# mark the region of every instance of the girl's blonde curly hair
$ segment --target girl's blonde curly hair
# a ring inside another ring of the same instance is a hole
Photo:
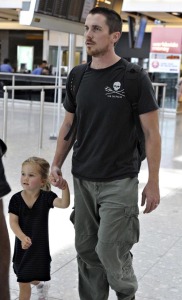
[[[38,157],[32,156],[34,157],[30,157],[23,162],[22,165],[23,167],[26,164],[32,164],[39,168],[38,169],[38,170],[41,176],[41,177],[45,183],[41,189],[46,191],[50,191],[51,190],[51,186],[49,180],[49,173],[50,165],[45,159]]]

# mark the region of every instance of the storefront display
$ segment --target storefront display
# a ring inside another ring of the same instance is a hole
[[[166,83],[167,85],[166,94],[166,98],[164,104],[164,108],[173,111],[178,112],[180,111],[177,96],[177,91],[176,86],[180,77],[181,68],[182,50],[182,28],[173,28],[157,27],[152,29],[151,42],[150,54],[149,63],[149,70],[151,78],[154,82]]]

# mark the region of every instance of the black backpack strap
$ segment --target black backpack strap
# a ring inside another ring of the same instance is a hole
[[[132,107],[132,110],[135,111],[137,110],[140,94],[140,75],[143,68],[138,65],[128,62],[124,59],[122,59],[125,66],[124,83],[124,87],[126,95],[130,102]]]
[[[138,148],[141,160],[145,159],[146,156],[144,151],[145,147],[145,143],[144,134],[141,125],[138,112],[138,104],[140,96],[141,91],[140,86],[141,88],[141,76],[140,76],[143,69],[141,66],[131,63],[130,63],[123,59],[123,61],[126,67],[125,71],[124,80],[124,88],[126,95],[126,97],[129,101],[131,106],[134,119],[136,128],[137,135],[139,143]]]
[[[70,92],[74,102],[74,103],[76,107],[76,96],[82,79],[84,74],[88,67],[88,66],[87,62],[86,64],[82,64],[77,66],[72,69],[69,75],[66,85],[67,90]],[[65,137],[64,136],[64,140],[68,141],[69,139],[73,134],[75,132],[77,123],[76,114],[74,114],[74,117],[73,122],[69,131]]]
[[[86,64],[82,64],[77,66],[72,69],[69,75],[69,78],[67,84],[67,88],[69,89],[74,100],[76,101],[76,97],[81,81],[84,74],[88,67],[88,66],[87,62]]]

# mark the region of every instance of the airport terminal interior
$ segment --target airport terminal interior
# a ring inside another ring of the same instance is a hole
[[[13,69],[12,73],[0,72],[0,129],[0,138],[6,142],[8,149],[7,153],[3,159],[7,178],[12,190],[3,200],[5,213],[10,239],[12,255],[14,246],[14,235],[9,227],[8,204],[12,195],[21,190],[20,180],[21,168],[21,163],[30,156],[42,156],[51,164],[55,151],[59,129],[64,117],[65,112],[62,102],[65,95],[65,85],[67,77],[72,67],[90,59],[86,53],[83,34],[85,18],[89,10],[96,5],[110,7],[120,13],[123,19],[123,35],[116,48],[116,52],[127,60],[140,65],[149,73],[159,107],[160,132],[162,140],[162,156],[160,170],[160,184],[161,202],[157,209],[149,214],[143,214],[144,209],[141,205],[141,194],[148,177],[147,162],[143,161],[139,177],[140,242],[133,247],[132,252],[134,256],[133,262],[139,285],[135,300],[182,300],[182,262],[181,258],[182,238],[182,184],[182,102],[178,100],[177,85],[182,73],[182,9],[181,0],[175,0],[171,6],[166,0],[156,1],[129,0],[117,1],[93,1],[89,0],[73,1],[42,1],[0,0],[0,65],[4,58],[9,58]],[[49,300],[79,300],[78,287],[78,277],[76,253],[74,242],[74,228],[69,218],[74,204],[74,195],[71,168],[72,149],[64,164],[62,171],[69,185],[71,194],[71,206],[65,210],[51,209],[49,219],[50,250],[52,258]],[[11,262],[10,269],[10,288],[11,300],[18,300],[19,289]],[[49,73],[42,75],[31,74],[32,70],[38,66],[41,60],[46,60]],[[109,300],[117,299],[114,291],[110,289]],[[31,300],[37,300],[36,290],[33,286]],[[137,40],[142,33],[142,44],[138,47]],[[53,186],[52,190],[58,193],[57,189]],[[61,85],[61,89],[54,88]]]
[[[133,250],[134,258],[134,265],[139,282],[139,288],[135,298],[138,300],[181,300],[182,290],[182,265],[181,258],[182,236],[182,207],[181,203],[182,199],[182,188],[181,184],[182,172],[182,119],[181,115],[167,114],[160,113],[160,129],[162,140],[162,159],[160,171],[160,182],[161,202],[158,208],[149,215],[143,214],[143,207],[141,207],[141,193],[148,176],[146,161],[143,162],[139,178],[139,197],[141,232],[140,242],[134,246]],[[7,139],[8,151],[3,161],[5,166],[7,178],[11,186],[12,190],[4,199],[6,219],[8,224],[8,204],[10,199],[13,194],[21,189],[20,181],[21,163],[28,157],[34,155],[43,157],[51,163],[53,158],[56,145],[57,127],[57,113],[55,116],[55,108],[47,102],[44,108],[44,114],[42,148],[40,148],[40,134],[39,130],[40,118],[40,103],[34,102],[13,102],[10,100],[8,104],[8,118]],[[73,205],[74,199],[71,169],[71,152],[64,165],[63,173],[69,184],[71,193],[71,203],[70,207],[63,211],[55,208],[51,210],[49,222],[50,226],[50,245],[52,258],[51,275],[52,278],[49,293],[49,300],[79,300],[77,285],[78,283],[76,253],[74,246],[74,230],[69,218]],[[11,262],[10,271],[10,280],[11,300],[18,300],[18,286]],[[3,128],[3,101],[1,98],[0,103],[0,128]],[[11,240],[11,248],[13,253],[14,241],[14,235],[9,227],[9,232]],[[64,116],[64,110],[61,105],[60,117],[60,124]],[[33,289],[31,300],[37,300],[36,291]],[[109,300],[116,299],[115,293],[111,290]],[[56,188],[52,189],[57,192]]]

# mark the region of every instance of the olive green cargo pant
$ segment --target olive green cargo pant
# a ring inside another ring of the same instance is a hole
[[[81,300],[107,300],[109,293],[109,286],[115,291],[119,300],[129,300],[133,299],[138,286],[136,277],[133,270],[132,263],[132,255],[130,251],[134,243],[137,243],[139,239],[138,200],[138,178],[130,178],[108,182],[94,182],[82,180],[74,178],[75,202],[74,227],[75,225],[75,245],[78,255],[79,285],[79,294]]]

